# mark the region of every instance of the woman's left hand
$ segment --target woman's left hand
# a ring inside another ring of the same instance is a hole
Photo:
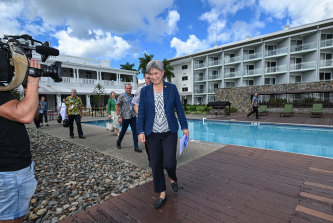
[[[187,139],[189,136],[189,130],[188,129],[184,129],[185,130],[182,130],[184,135],[185,135]]]

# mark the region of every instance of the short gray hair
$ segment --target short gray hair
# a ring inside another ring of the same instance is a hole
[[[131,84],[127,83],[126,85],[125,83],[125,89],[127,85],[128,86],[132,87]]]
[[[72,89],[71,92],[76,92],[76,89]]]
[[[154,68],[160,70],[162,72],[164,71],[164,67],[163,63],[159,60],[152,60],[147,64],[146,69],[146,73],[148,73],[150,69]]]

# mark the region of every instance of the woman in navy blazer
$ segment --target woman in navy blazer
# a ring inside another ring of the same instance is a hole
[[[165,180],[163,166],[167,171],[173,191],[177,193],[178,189],[176,170],[177,163],[176,156],[178,136],[178,123],[175,114],[175,107],[183,134],[187,137],[189,137],[188,125],[177,88],[174,84],[168,83],[163,81],[164,71],[163,63],[158,60],[153,60],[148,63],[146,70],[151,76],[152,84],[145,87],[141,90],[138,118],[138,124],[139,140],[142,142],[147,142],[150,156],[154,182],[154,191],[160,194],[155,204],[155,208],[161,208],[167,198],[165,190],[166,190]]]

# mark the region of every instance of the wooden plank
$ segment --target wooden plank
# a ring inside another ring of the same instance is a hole
[[[329,170],[322,169],[313,167],[309,167],[309,170],[322,173],[333,174],[333,171]]]
[[[333,204],[333,199],[332,199],[325,197],[320,196],[311,194],[310,193],[302,192],[301,191],[300,196],[311,199],[321,201],[326,203]]]
[[[299,212],[300,212],[313,216],[323,219],[328,221],[333,222],[333,215],[328,214],[324,213],[308,208],[298,205],[297,205],[295,210]]]
[[[324,189],[331,190],[333,190],[333,186],[327,185],[322,184],[314,182],[305,181],[304,184],[305,185],[317,187]]]

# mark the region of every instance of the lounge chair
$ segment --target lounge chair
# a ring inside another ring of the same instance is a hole
[[[285,105],[282,112],[281,111],[280,116],[281,118],[283,114],[283,117],[289,116],[288,117],[295,115],[294,114],[292,110],[292,104],[285,104]]]
[[[323,105],[321,104],[313,104],[312,110],[311,112],[311,116],[314,117],[323,117]]]
[[[268,105],[260,105],[259,109],[258,110],[258,114],[261,115],[268,115],[267,106]]]

